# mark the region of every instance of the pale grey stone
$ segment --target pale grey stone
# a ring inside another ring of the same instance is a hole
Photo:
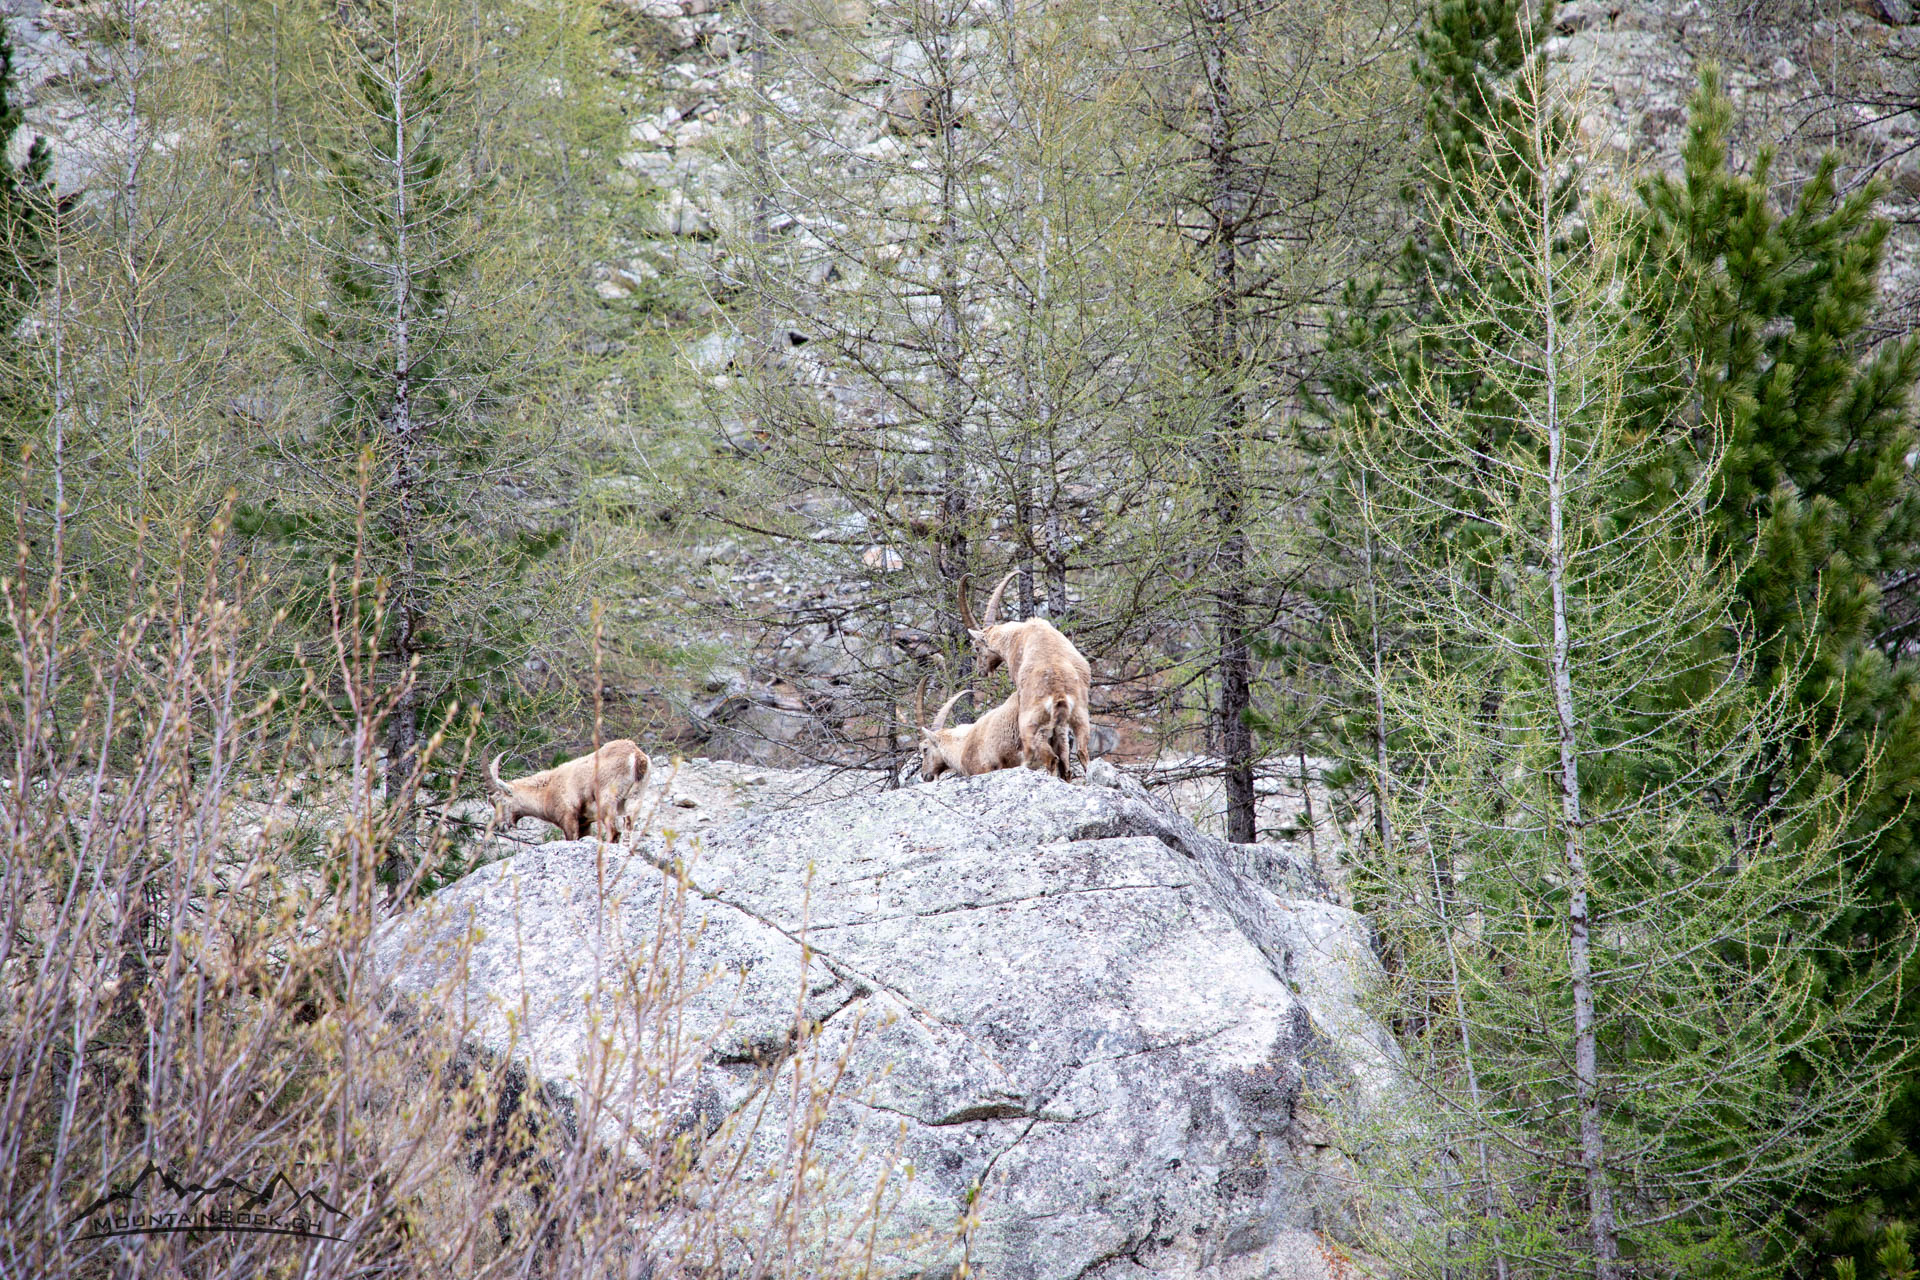
[[[717,331],[705,335],[687,347],[688,359],[697,372],[708,374],[718,373],[727,369],[737,354],[742,344],[739,335],[729,332]]]
[[[695,842],[643,839],[632,853],[587,842],[551,844],[475,871],[387,929],[378,956],[396,991],[435,998],[478,1011],[474,1047],[518,1060],[557,1097],[578,1097],[592,1039],[612,1025],[609,975],[653,940],[668,860],[682,858],[702,920],[693,970],[717,975],[687,1002],[687,1033],[707,1050],[678,1088],[680,1118],[614,1116],[601,1126],[609,1142],[739,1105],[788,1049],[798,1000],[826,1057],[848,1049],[852,1082],[821,1131],[822,1159],[852,1196],[892,1153],[917,1171],[882,1233],[885,1273],[946,1274],[962,1257],[954,1233],[971,1188],[981,1187],[968,1257],[982,1280],[1328,1276],[1331,1244],[1355,1209],[1326,1117],[1378,1105],[1393,1090],[1394,1050],[1360,1001],[1376,970],[1364,921],[1328,901],[1312,865],[1278,847],[1234,847],[1205,834],[1102,761],[1085,784],[1067,784],[1028,770],[849,796],[711,828]],[[784,1092],[761,1127],[770,1160],[786,1128]],[[476,930],[463,980],[442,949]]]

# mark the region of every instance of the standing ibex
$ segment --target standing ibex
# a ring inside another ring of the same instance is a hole
[[[598,820],[605,838],[617,843],[632,824],[628,809],[651,765],[648,757],[632,740],[620,739],[606,743],[596,751],[511,783],[501,780],[498,770],[501,754],[488,763],[488,777],[495,790],[495,821],[504,828],[529,815],[558,826],[566,840],[577,840]]]
[[[1017,693],[972,723],[946,729],[946,719],[956,702],[967,692],[963,689],[950,697],[939,709],[931,724],[920,729],[921,777],[929,782],[948,772],[969,776],[1019,766],[1024,763],[1019,736]],[[924,720],[924,679],[915,693],[916,723]]]
[[[1018,570],[1008,573],[992,591],[982,623],[974,623],[963,578],[959,599],[961,614],[972,638],[983,647],[979,671],[989,673],[1002,662],[1007,665],[1019,705],[1019,732],[1024,764],[1039,769],[1050,769],[1063,779],[1072,777],[1067,732],[1072,734],[1071,748],[1080,756],[1083,770],[1090,764],[1091,726],[1089,715],[1091,666],[1068,639],[1045,618],[1003,623],[997,621],[1005,589]]]

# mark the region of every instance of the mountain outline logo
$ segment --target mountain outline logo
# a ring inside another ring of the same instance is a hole
[[[201,1231],[288,1235],[335,1240],[346,1238],[322,1230],[321,1213],[344,1218],[344,1211],[321,1194],[320,1187],[301,1188],[282,1170],[275,1170],[259,1188],[230,1175],[206,1184],[179,1177],[151,1159],[126,1187],[110,1191],[70,1216],[65,1226],[84,1225],[104,1212],[107,1216],[93,1223],[93,1228],[76,1237],[76,1241],[128,1235]],[[171,1195],[180,1207],[172,1212],[114,1214],[110,1207],[121,1203],[131,1209],[156,1179],[160,1189]],[[218,1197],[246,1197],[233,1208],[195,1209],[200,1203]],[[293,1194],[290,1202],[280,1207],[272,1203],[281,1191]],[[313,1211],[310,1218],[302,1207]]]

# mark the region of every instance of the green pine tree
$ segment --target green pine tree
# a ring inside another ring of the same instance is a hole
[[[1769,771],[1755,779],[1748,806],[1771,804],[1780,791],[1854,774],[1871,753],[1878,760],[1855,822],[1855,836],[1871,841],[1871,893],[1835,927],[1847,937],[1895,938],[1920,902],[1920,816],[1908,811],[1920,781],[1920,666],[1881,600],[1879,584],[1920,566],[1920,492],[1911,461],[1916,445],[1912,391],[1920,366],[1920,338],[1871,346],[1867,329],[1877,297],[1889,225],[1873,213],[1877,187],[1837,193],[1833,158],[1823,160],[1790,209],[1777,209],[1769,193],[1771,154],[1762,151],[1749,173],[1735,171],[1726,144],[1732,109],[1716,69],[1707,70],[1693,100],[1681,174],[1651,178],[1640,186],[1637,238],[1641,269],[1634,300],[1657,356],[1642,384],[1641,431],[1670,435],[1675,446],[1638,478],[1648,499],[1682,486],[1711,453],[1719,456],[1708,515],[1717,550],[1736,567],[1740,622],[1752,645],[1751,680],[1757,691],[1791,680],[1793,701],[1808,712],[1803,733],[1779,746]],[[1887,1115],[1858,1151],[1867,1163],[1814,1207],[1807,1243],[1820,1254],[1850,1253],[1866,1275],[1890,1274],[1875,1253],[1886,1216],[1920,1218],[1920,1073],[1910,1073]],[[1920,1031],[1920,999],[1908,998],[1906,1017]]]
[[[1498,447],[1510,432],[1514,406],[1503,380],[1489,377],[1475,355],[1480,344],[1500,341],[1503,327],[1525,332],[1539,322],[1526,308],[1521,288],[1491,276],[1471,281],[1485,254],[1501,252],[1500,237],[1487,232],[1523,225],[1543,193],[1549,199],[1557,226],[1578,202],[1573,171],[1554,179],[1516,164],[1516,137],[1535,119],[1543,120],[1552,146],[1563,150],[1571,122],[1539,99],[1542,76],[1520,74],[1529,63],[1543,66],[1552,5],[1531,6],[1519,0],[1442,0],[1430,12],[1418,38],[1417,77],[1427,92],[1426,121],[1429,155],[1420,180],[1407,194],[1416,209],[1416,222],[1397,269],[1401,305],[1385,319],[1387,335],[1412,329],[1409,341],[1368,347],[1397,353],[1397,370],[1438,377],[1467,424],[1488,447]],[[1507,304],[1465,330],[1426,325],[1464,291],[1488,287],[1487,300]],[[1343,397],[1371,416],[1384,401],[1365,387],[1378,379],[1364,378]],[[1501,208],[1483,211],[1470,205],[1490,190],[1500,191]],[[1348,321],[1380,331],[1380,318],[1368,326],[1359,314]]]
[[[1654,504],[1621,485],[1668,445],[1643,431],[1625,397],[1652,340],[1620,302],[1634,247],[1617,201],[1597,198],[1577,214],[1547,192],[1568,161],[1543,65],[1518,71],[1538,97],[1499,143],[1511,156],[1455,176],[1462,196],[1437,247],[1452,254],[1458,288],[1422,323],[1441,352],[1479,366],[1485,394],[1458,400],[1458,380],[1411,361],[1385,429],[1352,439],[1353,505],[1395,574],[1380,581],[1382,609],[1419,638],[1383,663],[1349,645],[1350,669],[1392,727],[1397,785],[1390,796],[1395,839],[1356,867],[1356,890],[1399,962],[1389,980],[1418,1106],[1400,1179],[1431,1211],[1382,1234],[1394,1271],[1409,1275],[1588,1274],[1597,1280],[1747,1274],[1779,1213],[1782,1191],[1830,1172],[1878,1110],[1887,1071],[1796,1073],[1885,1025],[1884,987],[1855,986],[1836,1004],[1817,980],[1835,919],[1852,907],[1860,871],[1848,838],[1851,792],[1831,785],[1782,794],[1730,823],[1725,798],[1764,784],[1778,740],[1801,733],[1806,708],[1735,678],[1751,660],[1732,625],[1734,584],[1708,534],[1713,456]],[[1471,343],[1491,315],[1508,341]],[[1511,404],[1506,422],[1484,421],[1482,405]],[[1701,636],[1735,635],[1726,650],[1703,647]]]
[[[1910,1245],[1908,1229],[1903,1221],[1888,1225],[1884,1233],[1884,1242],[1876,1254],[1876,1260],[1886,1280],[1910,1280],[1914,1274],[1914,1260]]]
[[[331,63],[323,183],[284,208],[308,232],[326,288],[291,338],[292,355],[317,393],[316,405],[267,445],[285,480],[278,496],[248,507],[239,528],[266,538],[303,585],[308,617],[324,629],[344,595],[347,619],[379,656],[376,694],[383,700],[387,799],[401,815],[410,809],[428,739],[459,707],[480,714],[501,746],[525,741],[517,678],[556,594],[534,574],[564,535],[558,503],[538,501],[555,443],[542,405],[552,371],[539,308],[550,269],[524,205],[475,160],[493,107],[478,100],[484,69],[474,62],[463,17],[429,1],[383,0],[361,15]],[[414,873],[403,838],[381,873],[396,884]]]
[[[1377,605],[1382,578],[1397,572],[1354,517],[1347,495],[1355,482],[1351,461],[1354,443],[1402,433],[1391,388],[1431,382],[1485,451],[1505,447],[1518,411],[1506,382],[1489,376],[1476,350],[1538,325],[1516,286],[1500,282],[1487,257],[1538,201],[1545,180],[1555,226],[1565,225],[1579,198],[1575,171],[1544,178],[1515,160],[1519,133],[1540,121],[1550,146],[1564,150],[1571,122],[1539,98],[1545,78],[1520,72],[1543,66],[1553,6],[1513,0],[1434,0],[1417,35],[1416,80],[1425,92],[1425,152],[1416,178],[1403,193],[1412,229],[1390,273],[1351,284],[1331,318],[1326,356],[1304,447],[1329,472],[1316,515],[1327,572],[1317,584],[1327,628],[1321,637],[1282,637],[1265,655],[1301,668],[1331,667],[1327,638],[1342,631],[1363,647],[1394,648],[1412,642],[1402,619],[1383,615]],[[1329,781],[1338,785],[1371,774],[1378,838],[1389,838],[1379,792],[1387,783],[1389,745],[1381,709],[1357,690],[1332,689],[1320,700],[1321,714],[1305,718],[1304,731],[1323,734],[1333,752],[1348,760]],[[1484,304],[1472,324],[1434,324],[1468,290]],[[1473,206],[1492,191],[1503,205],[1487,212]],[[1449,535],[1472,538],[1478,526],[1469,520]]]

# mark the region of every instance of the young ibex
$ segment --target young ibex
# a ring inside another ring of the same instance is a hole
[[[1017,570],[1004,576],[990,597],[983,620],[977,625],[972,616],[963,579],[959,601],[962,618],[973,639],[983,647],[978,670],[984,675],[1004,661],[1014,684],[1019,705],[1019,734],[1025,765],[1053,772],[1063,779],[1071,779],[1070,750],[1080,756],[1083,770],[1090,764],[1091,728],[1089,713],[1091,666],[1068,639],[1045,618],[1003,623],[997,620],[1005,589],[1017,574]]]
[[[1018,697],[1017,693],[972,723],[947,729],[944,724],[955,703],[966,693],[964,689],[954,694],[937,712],[931,725],[920,729],[921,777],[930,782],[949,772],[969,776],[1019,766],[1024,762],[1018,732]],[[925,721],[924,694],[926,683],[924,679],[915,694],[916,721]]]
[[[497,827],[508,827],[523,817],[532,816],[558,826],[566,840],[578,840],[598,820],[605,838],[617,843],[633,824],[629,809],[650,767],[650,759],[632,740],[620,739],[605,743],[599,750],[511,783],[502,780],[497,769],[502,756],[497,754],[488,765],[488,776],[495,790],[495,819]]]

